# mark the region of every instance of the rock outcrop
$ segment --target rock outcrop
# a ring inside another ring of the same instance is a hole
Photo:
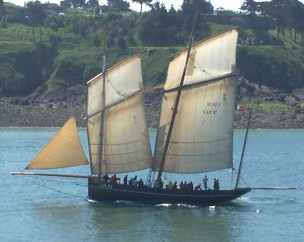
[[[86,86],[78,85],[67,88],[61,86],[43,85],[30,95],[26,97],[0,98],[0,126],[17,126],[40,127],[61,127],[71,114],[76,117],[79,126],[86,126],[85,116],[86,118],[87,91]],[[264,86],[259,86],[240,77],[240,81],[237,87],[237,102],[244,106],[244,112],[236,111],[235,120],[235,128],[246,128],[248,117],[248,109],[253,106],[253,115],[251,127],[254,128],[304,128],[304,88],[294,90],[290,93],[286,93],[282,91]],[[145,93],[145,105],[149,127],[156,127],[159,116],[159,111],[161,96],[161,91],[157,88],[156,91]]]

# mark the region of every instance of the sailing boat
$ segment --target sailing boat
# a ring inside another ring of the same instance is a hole
[[[233,168],[233,123],[234,119],[236,74],[235,73],[236,49],[238,34],[237,29],[232,29],[194,44],[192,39],[188,48],[181,51],[172,56],[168,70],[167,78],[164,87],[154,153],[154,157],[152,155],[144,107],[144,90],[142,76],[140,55],[136,55],[106,70],[104,61],[103,72],[88,82],[87,130],[89,149],[89,162],[91,170],[91,176],[82,176],[88,179],[88,198],[97,201],[111,201],[123,200],[137,203],[156,204],[168,203],[173,204],[212,205],[233,200],[249,192],[251,188],[238,188],[240,168],[235,188],[228,190],[219,190],[165,189],[160,186],[165,173],[193,174]],[[27,169],[42,169],[86,164],[88,162],[81,147],[76,134],[76,125],[72,117],[54,138],[27,167]],[[139,186],[130,185],[108,180],[108,174],[119,174],[139,171],[146,169],[150,170],[146,184]],[[61,148],[56,151],[56,142]]]

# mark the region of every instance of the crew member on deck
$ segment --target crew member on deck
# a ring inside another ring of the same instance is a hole
[[[167,189],[172,190],[173,190],[173,184],[171,180],[170,180],[167,186]]]
[[[215,178],[214,181],[214,189],[215,191],[219,191],[219,180]]]
[[[175,181],[173,185],[173,190],[177,189],[177,182]]]
[[[217,190],[219,191],[220,188],[219,179],[217,179]]]
[[[127,185],[128,181],[128,175],[126,174],[123,180],[124,181],[124,185]]]
[[[201,184],[197,184],[195,187],[195,190],[201,190]]]
[[[108,184],[109,178],[108,173],[106,173],[103,178],[104,178],[105,183]]]
[[[139,188],[140,187],[143,187],[144,185],[143,180],[141,178],[138,183]]]
[[[208,179],[206,175],[205,176],[203,179],[203,181],[204,189],[207,190],[207,185]]]
[[[193,190],[193,184],[191,180],[189,184],[188,182],[188,188],[189,190]]]
[[[180,190],[185,190],[184,187],[184,183],[181,181],[179,186]]]
[[[110,182],[113,184],[116,184],[117,182],[117,178],[115,173],[111,178]]]
[[[132,185],[135,186],[139,185],[138,184],[137,177],[137,174],[133,179]]]

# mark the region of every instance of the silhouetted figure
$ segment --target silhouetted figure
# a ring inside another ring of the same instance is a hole
[[[197,184],[195,187],[195,190],[201,190],[201,184]]]
[[[177,182],[175,181],[173,185],[173,189],[177,189]]]
[[[124,180],[123,178],[124,185],[127,185],[128,181],[128,175],[125,175]]]
[[[205,176],[203,179],[203,181],[204,189],[207,190],[207,185],[208,179],[206,175]]]
[[[108,173],[106,173],[103,178],[104,178],[105,183],[108,184],[109,178]]]
[[[189,190],[193,190],[193,185],[192,180],[188,185]]]
[[[140,187],[143,187],[144,184],[142,179],[140,179],[138,183],[139,188]]]
[[[128,185],[131,186],[133,185],[133,179],[131,177],[129,181],[128,180]]]
[[[215,178],[214,181],[214,191],[219,191],[219,180]]]
[[[111,178],[110,182],[113,184],[117,184],[117,181],[118,179],[115,173]]]

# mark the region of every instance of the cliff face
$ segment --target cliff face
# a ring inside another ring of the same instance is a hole
[[[79,126],[86,127],[86,120],[87,90],[85,86],[78,85],[68,88],[57,86],[51,86],[43,85],[30,95],[26,97],[10,98],[0,98],[0,126],[51,127],[61,127],[71,115],[75,116]],[[246,127],[248,120],[248,112],[250,107],[253,106],[252,128],[304,128],[304,108],[300,102],[304,102],[304,89],[298,89],[289,94],[281,92],[264,86],[260,87],[241,78],[237,90],[237,95],[238,103],[244,106],[244,111],[235,111],[235,128],[242,128]],[[146,101],[145,105],[148,121],[148,127],[155,128],[159,117],[159,111],[161,96],[161,91],[146,93],[145,99]]]

